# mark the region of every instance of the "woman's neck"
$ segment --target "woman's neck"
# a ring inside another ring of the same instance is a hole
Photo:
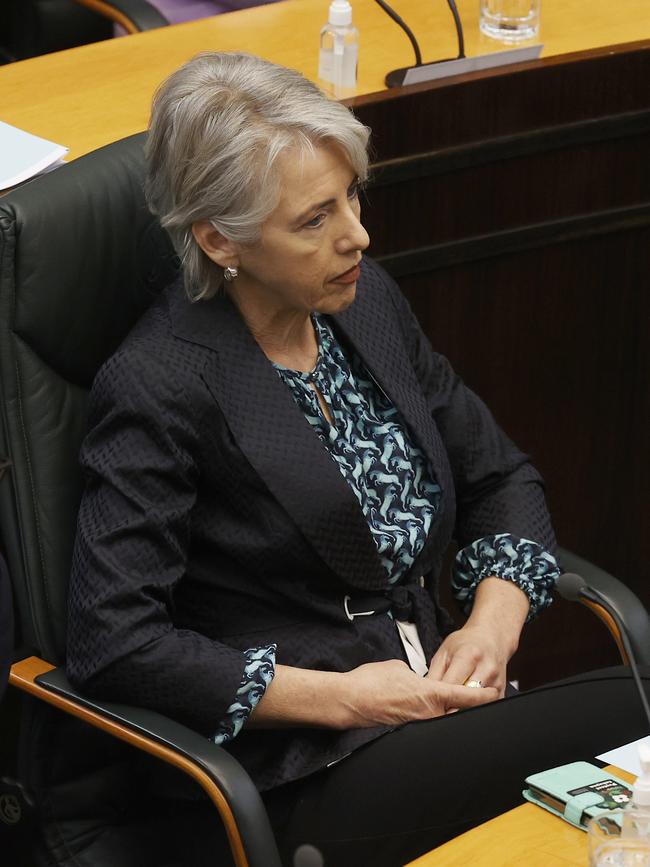
[[[318,358],[318,342],[310,313],[302,310],[279,310],[251,308],[242,301],[238,293],[230,292],[231,296],[256,341],[269,360],[291,369],[307,372],[313,370]]]

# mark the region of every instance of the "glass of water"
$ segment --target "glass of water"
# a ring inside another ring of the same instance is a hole
[[[650,867],[650,814],[645,810],[628,809],[624,811],[609,811],[588,822],[589,863],[590,867]]]
[[[539,34],[540,10],[540,0],[480,0],[480,28],[481,32],[492,38],[511,43],[537,38]]]

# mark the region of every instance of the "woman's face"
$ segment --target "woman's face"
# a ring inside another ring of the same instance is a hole
[[[260,313],[276,315],[317,312],[329,314],[343,310],[354,300],[361,252],[369,245],[369,236],[361,224],[357,177],[342,150],[334,145],[321,145],[312,151],[285,153],[280,159],[281,196],[278,206],[263,225],[260,240],[253,245],[237,245],[236,253],[239,275],[230,287],[237,300],[250,311],[261,306]]]

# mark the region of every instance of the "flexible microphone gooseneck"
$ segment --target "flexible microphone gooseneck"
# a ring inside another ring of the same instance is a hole
[[[412,31],[398,13],[393,10],[384,0],[374,0],[398,26],[403,29],[410,41],[414,50],[416,62],[415,65],[418,66],[422,65],[421,51],[416,38]]]
[[[423,65],[420,47],[415,36],[412,31],[400,16],[383,0],[375,0],[385,13],[404,30],[411,43],[415,54],[415,65],[411,67],[406,67],[391,71],[385,76],[385,82],[388,87],[393,87],[401,85],[408,70]],[[458,53],[456,59],[461,59],[465,57],[464,36],[460,17],[455,0],[446,0],[454,20],[458,44]],[[449,59],[442,59],[431,63],[445,62]]]
[[[639,674],[635,656],[627,630],[617,611],[602,593],[594,588],[589,586],[584,578],[574,573],[563,573],[556,582],[556,588],[560,595],[569,601],[579,601],[583,599],[596,604],[605,609],[612,619],[619,631],[622,645],[628,659],[629,667],[632,673],[646,717],[650,727],[650,707]]]

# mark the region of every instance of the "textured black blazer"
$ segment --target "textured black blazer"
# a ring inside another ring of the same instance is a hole
[[[67,669],[72,682],[95,696],[149,706],[210,735],[233,700],[243,675],[244,649],[276,642],[278,663],[345,672],[365,662],[404,657],[394,626],[387,615],[348,620],[343,597],[381,592],[387,579],[363,514],[350,487],[246,327],[235,306],[224,296],[191,305],[178,282],[159,298],[96,378],[91,395],[90,428],[81,455],[88,481],[80,509],[70,593]],[[448,625],[436,601],[436,577],[452,535],[462,546],[488,533],[509,532],[552,547],[553,540],[538,473],[499,429],[481,401],[457,378],[444,358],[433,352],[397,286],[376,263],[364,258],[355,303],[330,320],[340,341],[358,353],[380,388],[392,399],[443,490],[440,509],[425,545],[407,579],[407,592],[425,651],[431,657]],[[344,733],[317,729],[257,730],[246,726],[230,747],[262,789],[305,775],[381,733],[381,728]]]

